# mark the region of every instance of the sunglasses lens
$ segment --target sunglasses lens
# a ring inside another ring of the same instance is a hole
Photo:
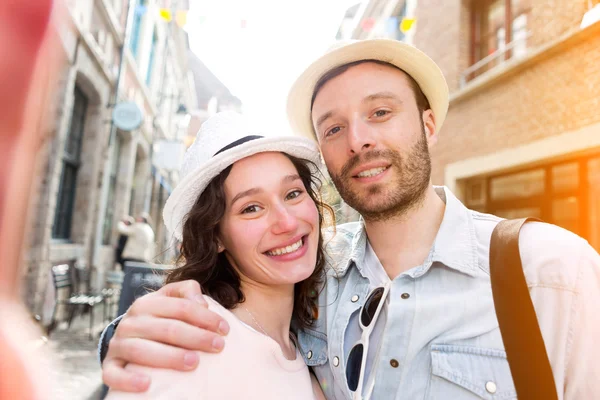
[[[382,297],[384,293],[384,287],[379,287],[372,292],[366,301],[362,309],[361,318],[362,325],[366,327],[370,325],[373,320],[376,311],[378,307]]]
[[[349,355],[347,364],[346,373],[347,380],[350,391],[355,391],[357,389],[361,371],[361,366],[363,354],[363,344],[358,344],[353,347]]]

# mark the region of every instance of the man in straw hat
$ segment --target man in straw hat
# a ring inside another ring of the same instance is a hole
[[[502,219],[467,209],[448,188],[432,186],[429,148],[437,142],[449,105],[448,87],[439,67],[426,55],[413,47],[397,41],[378,39],[342,43],[312,63],[296,81],[288,97],[288,116],[295,132],[311,135],[318,141],[325,164],[343,199],[363,216],[360,222],[339,226],[328,248],[333,270],[322,293],[318,321],[314,329],[299,332],[299,348],[318,378],[327,398],[435,399],[514,398],[532,398],[519,388],[515,362],[508,363],[504,342],[515,337],[501,333],[494,301],[512,298],[512,294],[498,299],[490,287],[490,245],[492,233]],[[525,279],[523,283],[526,300],[536,308],[527,323],[533,323],[540,337],[523,337],[524,347],[539,345],[548,366],[546,389],[564,399],[594,399],[600,389],[600,348],[595,339],[600,333],[596,310],[600,300],[600,256],[581,238],[559,227],[532,221],[523,227],[518,241]],[[128,362],[178,369],[194,368],[199,359],[189,350],[220,351],[210,345],[228,329],[191,312],[185,315],[160,315],[140,304],[141,315],[131,317],[126,329],[117,331],[103,369],[106,383],[128,390],[144,390],[148,382],[125,372],[121,366]],[[197,283],[190,282],[164,289],[163,295],[180,298],[182,309],[200,293]],[[171,335],[139,333],[133,319],[167,319]],[[543,370],[545,365],[520,363],[525,372]],[[519,304],[511,311],[520,317]],[[544,389],[532,384],[534,391]]]

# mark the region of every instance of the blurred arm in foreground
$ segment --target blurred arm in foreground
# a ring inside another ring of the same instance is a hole
[[[41,378],[45,374],[39,374],[40,359],[31,354],[34,346],[26,341],[34,338],[34,329],[19,297],[19,259],[26,223],[26,213],[30,195],[36,154],[41,143],[39,132],[45,118],[44,113],[51,84],[54,65],[52,39],[47,31],[53,4],[53,0],[3,0],[0,4],[0,153],[0,247],[1,251],[0,270],[0,398],[29,399],[47,398]]]

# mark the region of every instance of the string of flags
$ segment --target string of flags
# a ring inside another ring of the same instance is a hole
[[[400,20],[398,17],[389,17],[386,24],[386,31],[390,32],[394,32],[398,30],[405,34],[410,31],[416,21],[416,18],[411,18],[405,17]],[[360,24],[361,28],[364,32],[370,32],[375,26],[377,21],[374,17],[370,17],[362,20]]]
[[[183,28],[187,24],[188,16],[188,10],[180,10],[174,11],[170,9],[166,8],[158,8],[158,14],[164,21],[169,22],[174,20],[179,27]],[[146,5],[138,5],[135,10],[135,16],[142,16],[147,13],[149,9]]]
[[[203,15],[197,15],[191,16],[188,10],[173,10],[166,8],[158,8],[158,16],[166,22],[170,22],[174,21],[179,27],[184,28],[191,18],[193,19],[194,24],[201,25],[207,21],[207,17]],[[149,8],[144,5],[138,5],[135,10],[135,14],[138,16],[142,16],[148,12]],[[248,24],[246,19],[238,20],[240,28],[245,29]]]
[[[167,22],[175,21],[175,22],[179,27],[184,28],[189,21],[190,17],[188,10],[178,10],[174,11],[167,8],[159,8],[158,11],[160,18]],[[400,31],[405,34],[410,31],[417,19],[405,17],[401,19],[397,17],[389,17],[386,26],[386,31],[391,32]],[[363,19],[360,23],[360,25],[363,31],[369,32],[375,27],[377,20],[372,17]],[[142,16],[150,9],[145,5],[138,5],[135,10],[135,14],[138,16]],[[194,24],[198,24],[201,25],[206,22],[207,17],[200,15],[194,15]],[[248,25],[248,21],[245,19],[240,19],[239,24],[240,28],[245,29]]]

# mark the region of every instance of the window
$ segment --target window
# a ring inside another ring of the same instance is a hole
[[[139,42],[141,29],[143,18],[146,12],[147,0],[136,0],[134,3],[135,10],[131,32],[130,42],[129,45],[134,57],[137,58],[139,46]]]
[[[527,29],[528,17],[530,10],[530,0],[476,0],[472,1],[471,16],[471,66],[485,59],[486,61],[473,70],[468,78],[471,79],[512,57],[521,57],[526,54],[528,33]]]
[[[485,207],[486,199],[486,180],[482,179],[478,180],[474,179],[470,181],[466,191],[466,203],[470,205],[471,208],[478,211],[482,211]]]
[[[480,211],[494,214],[506,218],[536,217],[569,230],[585,238],[598,250],[600,249],[600,156],[596,155],[592,157],[579,158],[548,164],[542,166],[490,177],[469,179],[466,183],[466,197],[465,202],[468,207]]]
[[[135,205],[136,199],[136,194],[135,181],[134,184],[132,186],[130,193],[130,198],[129,211],[128,215],[133,216],[134,214]]]
[[[134,212],[136,209],[136,189],[138,182],[138,175],[140,166],[139,164],[139,160],[137,154],[136,155],[136,159],[134,168],[133,179],[131,186],[130,193],[130,202],[129,204],[128,215],[133,216],[134,216]]]
[[[527,38],[528,34],[527,29],[527,14],[523,13],[514,18],[512,25],[512,37],[514,45],[512,49],[512,57],[521,57],[525,55],[527,51]]]
[[[589,196],[588,200],[589,208],[589,218],[590,234],[588,239],[590,243],[596,250],[600,251],[600,156],[589,160],[587,164],[587,186],[589,189]]]
[[[541,168],[494,178],[490,182],[490,199],[493,201],[502,201],[508,199],[521,198],[525,198],[543,194],[545,187],[545,170]]]
[[[150,54],[149,56],[147,72],[146,79],[146,83],[149,87],[150,85],[152,80],[153,66],[154,68],[156,48],[158,41],[158,37],[155,30],[153,37]]]
[[[114,143],[113,156],[111,167],[110,179],[108,196],[106,206],[105,217],[103,225],[103,244],[106,245],[110,244],[112,229],[114,218],[115,195],[117,186],[118,176],[120,165],[122,139],[118,134]]]
[[[70,123],[67,135],[62,163],[62,169],[52,234],[53,238],[60,239],[70,239],[72,218],[74,208],[76,187],[77,183],[77,174],[80,166],[81,158],[81,148],[85,122],[88,106],[88,99],[77,86],[74,93],[74,101]]]

